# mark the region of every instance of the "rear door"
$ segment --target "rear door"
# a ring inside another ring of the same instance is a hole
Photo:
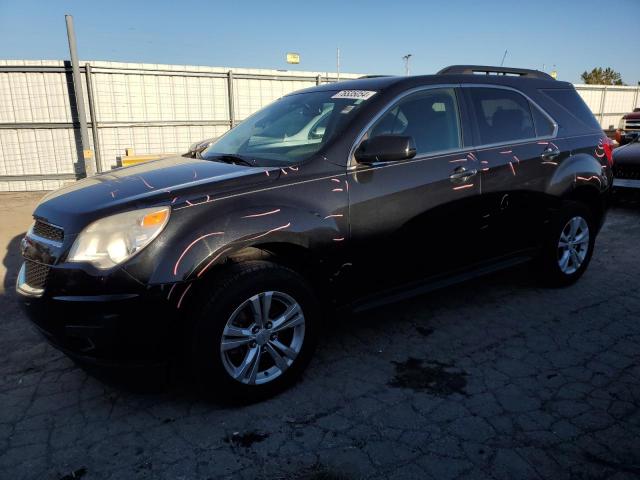
[[[494,86],[469,86],[464,89],[466,99],[473,113],[477,157],[481,166],[482,189],[483,231],[482,242],[479,246],[487,258],[501,256],[536,247],[548,205],[545,195],[548,182],[559,162],[570,154],[569,147],[554,139],[557,128],[553,120],[534,103],[518,91],[509,88]]]
[[[464,265],[475,254],[476,248],[472,239],[478,225],[476,205],[480,191],[480,179],[477,162],[470,148],[465,147],[457,89],[449,87],[423,89],[406,95],[384,111],[366,131],[361,140],[381,135],[411,135],[416,143],[417,154],[413,159],[397,162],[387,162],[368,165],[357,164],[352,157],[348,174],[349,178],[351,237],[358,270],[365,273],[360,290],[374,290],[403,283],[410,279],[419,279]]]

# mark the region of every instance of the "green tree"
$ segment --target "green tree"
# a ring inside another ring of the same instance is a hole
[[[621,74],[615,71],[609,67],[605,68],[598,67],[589,72],[585,71],[581,76],[582,80],[587,84],[606,85],[624,85],[621,78]]]

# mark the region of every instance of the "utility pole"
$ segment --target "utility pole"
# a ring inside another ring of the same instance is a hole
[[[339,46],[336,50],[336,67],[337,79],[339,82],[340,78],[340,49]]]
[[[85,176],[91,176],[96,173],[96,169],[93,154],[89,140],[84,101],[82,82],[77,52],[77,48],[72,15],[65,15],[66,24],[70,53],[72,68],[73,82],[76,99],[76,109],[79,121],[83,154],[83,163],[85,172]]]
[[[408,54],[402,57],[405,63],[405,75],[408,76],[409,76],[410,72],[410,68],[409,63],[410,59],[412,56],[412,54]]]

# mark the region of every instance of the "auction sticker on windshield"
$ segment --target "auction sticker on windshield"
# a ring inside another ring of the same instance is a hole
[[[377,93],[376,91],[356,90],[343,90],[330,97],[333,98],[339,98],[361,100],[366,100],[370,98]]]

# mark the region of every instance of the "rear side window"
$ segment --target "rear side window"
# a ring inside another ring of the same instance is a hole
[[[540,137],[551,136],[555,129],[555,125],[546,115],[541,112],[539,108],[534,105],[529,104],[532,112],[537,136]]]
[[[536,138],[535,130],[531,110],[528,100],[516,92],[510,90],[493,88],[470,88],[469,92],[475,113],[475,120],[478,130],[481,144],[488,144],[499,143]]]
[[[602,130],[600,125],[587,105],[577,92],[573,89],[548,89],[541,91],[553,100],[568,112],[576,119],[580,121],[583,125],[591,129],[598,130]]]
[[[417,155],[458,148],[461,146],[458,112],[455,93],[453,89],[430,89],[407,96],[385,113],[369,131],[369,138],[381,135],[400,135],[413,137],[416,145]]]

